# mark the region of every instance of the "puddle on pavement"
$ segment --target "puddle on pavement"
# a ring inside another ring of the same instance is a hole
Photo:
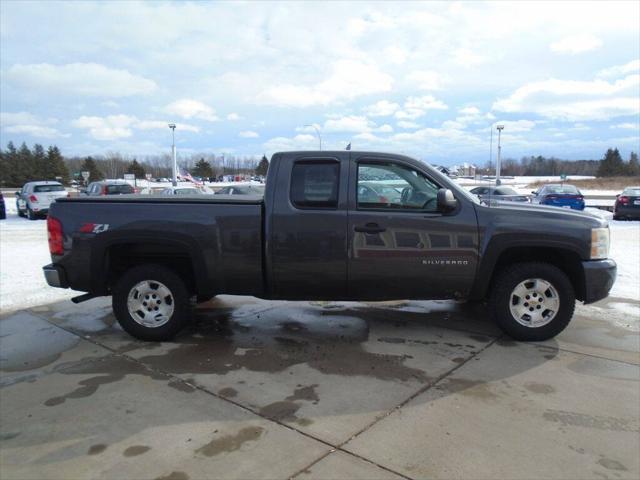
[[[80,339],[76,336],[62,330],[27,312],[20,312],[0,321],[0,371],[7,372],[18,372],[32,370],[44,367],[58,360],[63,353],[77,345]]]
[[[210,442],[195,450],[195,453],[208,457],[212,457],[220,454],[233,452],[239,450],[244,444],[258,440],[264,434],[264,428],[256,426],[252,426],[243,428],[235,434],[223,435],[217,438],[212,439]]]

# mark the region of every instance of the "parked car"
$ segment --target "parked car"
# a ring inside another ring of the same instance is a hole
[[[260,185],[261,186],[253,185],[235,185],[231,186],[224,187],[215,192],[220,195],[264,195],[265,187]]]
[[[1,191],[0,194],[0,220],[5,219],[6,219],[6,208],[3,195]]]
[[[616,196],[613,213],[613,218],[617,220],[622,219],[640,219],[640,186],[638,187],[628,187],[624,189],[622,193]]]
[[[183,187],[177,186],[175,187],[171,186],[164,189],[160,192],[163,195],[197,195],[205,193],[201,189],[194,187]]]
[[[189,322],[191,297],[203,302],[219,294],[250,295],[269,299],[310,300],[468,299],[489,301],[491,315],[508,335],[518,340],[539,341],[554,337],[567,326],[574,312],[575,300],[591,303],[606,297],[616,278],[616,263],[609,258],[609,231],[606,219],[581,212],[517,203],[490,208],[429,165],[401,155],[348,151],[311,151],[274,154],[264,196],[218,195],[195,197],[153,196],[61,199],[54,203],[48,220],[49,246],[53,263],[43,268],[48,285],[88,292],[73,301],[78,302],[110,294],[116,319],[129,334],[144,340],[169,340]],[[360,202],[356,194],[361,183],[385,177],[402,186],[402,196],[392,202]]]
[[[52,202],[59,198],[67,197],[68,194],[65,188],[60,182],[54,181],[35,181],[26,183],[20,191],[16,192],[16,202],[17,212],[19,216],[25,216],[34,221],[36,218],[46,216]]]
[[[572,185],[548,184],[536,191],[532,191],[533,196],[531,200],[533,203],[570,209],[579,210],[584,210],[585,206],[584,197],[578,189]]]
[[[402,192],[391,186],[372,182],[368,183],[364,183],[358,184],[358,201],[365,203],[373,202],[384,203],[392,203],[400,200]]]
[[[136,193],[135,188],[128,183],[123,181],[111,180],[104,180],[90,183],[86,189],[83,195],[90,196],[121,195],[126,194],[132,194]]]
[[[483,201],[490,203],[497,201],[530,202],[529,196],[520,194],[511,187],[499,186],[478,186],[469,191],[478,196]]]

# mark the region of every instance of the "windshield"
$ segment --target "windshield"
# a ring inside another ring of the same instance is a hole
[[[119,184],[117,185],[107,185],[107,194],[127,194],[134,193],[134,188],[127,184]]]
[[[63,185],[59,184],[50,184],[48,185],[38,185],[34,187],[34,192],[40,192],[38,193],[47,192],[52,192],[65,191]]]
[[[200,194],[199,190],[195,188],[183,188],[179,189],[175,189],[175,194],[178,195],[185,195]]]

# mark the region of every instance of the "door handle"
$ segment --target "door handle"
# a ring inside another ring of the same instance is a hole
[[[386,228],[382,227],[381,227],[376,223],[368,223],[362,226],[355,226],[354,229],[357,232],[372,234],[381,233],[386,231]]]

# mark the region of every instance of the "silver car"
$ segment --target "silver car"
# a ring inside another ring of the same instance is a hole
[[[62,184],[56,181],[35,181],[26,183],[20,191],[16,192],[16,197],[17,211],[19,216],[27,216],[30,220],[34,220],[40,216],[46,216],[52,202],[59,198],[68,196],[67,192]]]

